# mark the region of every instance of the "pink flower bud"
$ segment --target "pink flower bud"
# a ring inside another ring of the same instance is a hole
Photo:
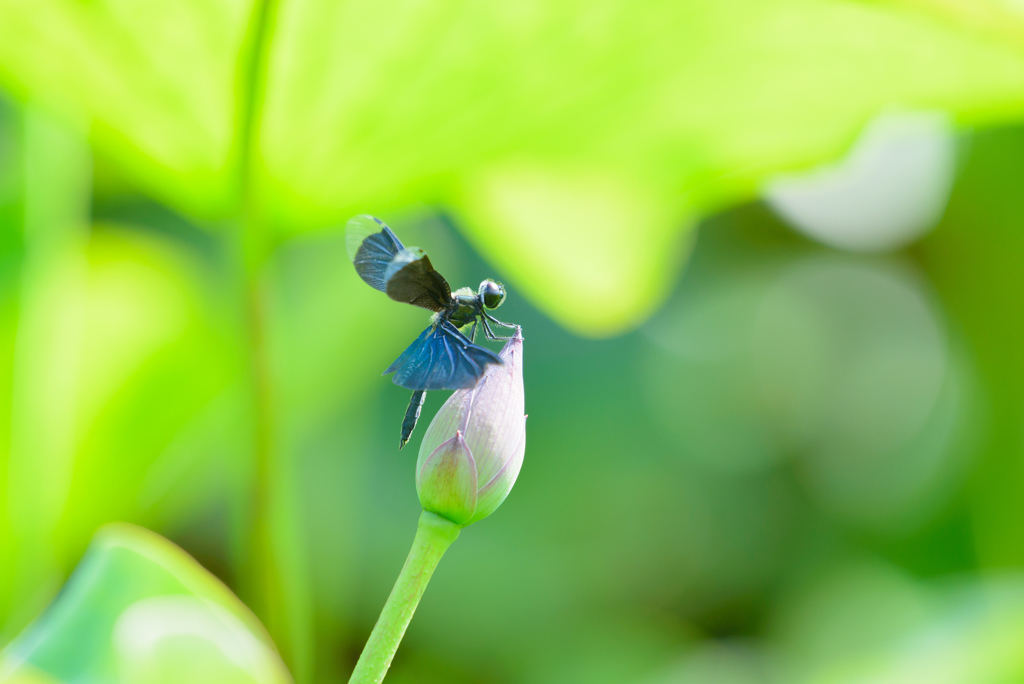
[[[523,337],[518,329],[499,354],[503,365],[491,365],[473,388],[455,391],[438,412],[425,433],[419,452],[416,476],[417,491],[423,508],[461,525],[467,525],[487,517],[504,501],[519,474],[525,449],[524,392],[522,370]]]

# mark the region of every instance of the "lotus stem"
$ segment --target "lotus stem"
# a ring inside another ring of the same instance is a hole
[[[348,684],[379,684],[384,678],[429,581],[442,556],[459,534],[460,526],[431,512],[424,511],[419,518],[416,534],[409,554],[394,586],[358,660]]]

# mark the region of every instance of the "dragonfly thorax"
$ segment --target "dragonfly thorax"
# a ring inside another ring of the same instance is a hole
[[[505,298],[504,286],[491,279],[483,280],[475,293],[468,287],[461,288],[452,293],[452,304],[444,314],[457,327],[468,325],[484,314],[485,309],[494,309],[501,305]]]
[[[463,288],[452,294],[452,303],[446,314],[446,318],[452,322],[457,328],[470,324],[482,314],[483,308],[481,297],[467,288]]]

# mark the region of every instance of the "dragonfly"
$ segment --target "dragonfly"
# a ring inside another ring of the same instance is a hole
[[[414,305],[434,312],[430,324],[382,374],[394,374],[393,383],[413,391],[402,425],[399,450],[408,442],[419,418],[427,391],[472,388],[489,365],[502,363],[496,353],[475,343],[478,326],[488,340],[506,340],[511,338],[496,334],[491,325],[513,329],[519,326],[500,321],[490,313],[504,302],[506,295],[503,285],[491,279],[482,280],[476,292],[467,287],[453,292],[445,278],[434,269],[426,253],[418,247],[405,247],[384,221],[369,215],[360,215],[349,220],[346,226],[346,248],[358,275],[370,286],[386,294],[393,300]],[[461,330],[470,326],[468,336]]]

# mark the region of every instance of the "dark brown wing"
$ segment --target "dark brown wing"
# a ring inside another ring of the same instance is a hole
[[[448,307],[451,301],[451,292],[449,284],[439,273],[434,270],[427,255],[420,248],[405,248],[398,252],[387,267],[384,280],[386,294],[394,300],[415,305],[433,311],[441,311]]]

